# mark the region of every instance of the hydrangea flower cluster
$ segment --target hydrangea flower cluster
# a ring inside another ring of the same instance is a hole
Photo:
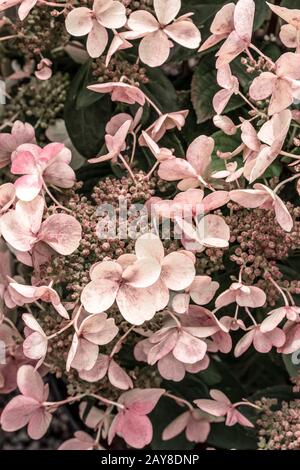
[[[166,442],[178,438],[184,450],[201,443],[206,448],[240,448],[299,449],[298,388],[290,385],[299,374],[300,326],[299,282],[300,210],[299,198],[300,148],[300,11],[267,3],[261,12],[255,0],[241,0],[221,6],[209,20],[203,20],[195,2],[176,0],[131,1],[125,0],[0,0],[1,41],[0,66],[6,89],[0,140],[0,353],[1,430],[6,434],[25,428],[31,440],[40,440],[51,431],[52,415],[70,404],[82,429],[60,444],[59,450],[105,450],[123,440],[127,448],[164,448]],[[269,393],[274,383],[284,387],[291,397],[273,413]],[[270,39],[270,17],[281,26],[279,38]],[[233,425],[240,429],[241,443],[230,437]],[[33,45],[20,58],[20,46],[26,41]],[[53,380],[62,395],[57,400],[52,391]],[[57,98],[56,86],[67,74]]]

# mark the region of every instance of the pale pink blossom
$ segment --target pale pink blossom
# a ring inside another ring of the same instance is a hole
[[[286,47],[292,48],[296,48],[296,53],[300,53],[300,33],[299,35],[300,27],[300,9],[291,9],[283,7],[278,5],[274,5],[267,2],[267,4],[272,11],[289,24],[282,25],[279,35],[281,40]]]
[[[11,156],[14,151],[21,145],[25,143],[35,143],[35,133],[34,129],[30,124],[26,123],[25,124],[20,121],[15,121],[12,128],[11,133],[0,133],[0,168],[4,167],[11,163]]]
[[[230,33],[234,30],[234,17],[235,3],[228,3],[221,8],[216,14],[210,28],[210,32],[212,33],[208,38],[201,46],[199,50],[200,52],[204,51],[213,46],[217,44],[224,39],[228,37]]]
[[[99,352],[99,346],[105,345],[112,341],[118,333],[118,329],[113,318],[107,318],[107,313],[103,312],[92,315],[86,317],[81,323],[74,334],[72,343],[67,360],[66,366],[67,372],[72,367],[78,370],[91,370],[94,366],[97,360]]]
[[[27,425],[27,431],[30,438],[36,440],[41,439],[47,431],[52,419],[52,415],[46,409],[44,404],[47,399],[49,391],[48,386],[43,384],[42,378],[36,370],[31,365],[24,365],[18,370],[17,379],[17,383],[21,394],[13,398],[6,406],[2,412],[0,422],[3,430],[7,432],[12,432],[20,429]]]
[[[225,170],[221,170],[216,172],[211,175],[212,178],[221,179],[225,179],[225,182],[230,183],[235,181],[239,179],[242,175],[244,171],[244,167],[242,167],[238,168],[238,163],[236,162],[228,162],[230,163],[225,163],[226,168]]]
[[[109,382],[115,387],[122,390],[127,390],[133,387],[133,383],[130,377],[124,369],[111,357],[103,354],[99,354],[98,358],[91,370],[79,370],[78,372],[81,379],[92,383],[97,382],[102,379],[107,375]]]
[[[169,130],[176,128],[181,131],[184,126],[186,119],[188,115],[189,111],[187,110],[180,110],[182,111],[177,111],[169,113],[163,114],[157,118],[157,120],[153,123],[146,129],[146,133],[156,142],[162,139],[166,132]],[[146,146],[146,142],[142,135],[139,140],[139,144],[142,146]]]
[[[244,175],[251,182],[263,175],[266,170],[275,160],[281,151],[290,127],[292,115],[290,110],[284,110],[279,113],[274,114],[271,119],[264,124],[255,137],[253,129],[249,122],[247,126],[248,130],[247,132],[245,123],[243,123],[242,128],[242,140],[252,146],[249,153],[243,155],[246,157],[246,161]],[[258,138],[262,145],[257,140]]]
[[[233,18],[234,28],[232,32],[230,32],[224,43],[219,50],[216,55],[218,58],[215,67],[220,68],[227,64],[228,64],[249,47],[251,43],[253,25],[255,9],[255,2],[252,0],[239,0],[235,6],[233,14]],[[229,18],[226,18],[225,24],[227,25],[230,20],[230,9],[229,12]]]
[[[213,106],[216,113],[220,115],[224,110],[233,94],[238,94],[239,90],[239,83],[237,77],[233,76],[231,72],[230,66],[227,64],[217,70],[217,83],[222,89],[215,94],[213,100]]]
[[[162,436],[163,441],[172,439],[180,434],[185,430],[185,435],[188,441],[198,443],[202,443],[206,442],[208,436],[211,428],[210,423],[210,416],[204,413],[199,410],[194,409],[193,411],[189,410],[181,414],[164,429]]]
[[[69,12],[66,21],[66,30],[72,35],[78,37],[88,35],[87,40],[87,51],[92,58],[98,58],[104,51],[108,42],[108,33],[106,29],[115,29],[123,27],[126,22],[126,10],[123,4],[119,1],[107,0],[94,0],[92,10],[86,7],[82,7],[76,8]]]
[[[68,255],[72,253],[78,248],[81,238],[82,229],[80,223],[72,216],[61,213],[49,216],[43,223],[42,220],[44,210],[45,202],[41,196],[37,196],[33,201],[29,202],[18,201],[15,210],[11,210],[5,214],[0,219],[0,230],[3,237],[12,247],[21,252],[27,252],[32,250],[37,243],[42,242],[46,244],[61,255]]]
[[[37,66],[37,70],[35,71],[35,75],[38,79],[43,80],[48,80],[52,75],[52,63],[49,59],[43,58],[39,63]]]
[[[205,305],[210,303],[219,287],[219,282],[213,281],[210,276],[203,275],[195,276],[194,280],[190,286],[186,288],[184,293],[182,293],[175,295],[172,301],[172,306],[175,312],[180,313],[184,313],[188,310],[190,299],[198,305]]]
[[[277,328],[272,329],[271,331],[263,332],[260,325],[253,325],[247,332],[239,341],[236,345],[234,352],[235,357],[239,357],[247,351],[252,344],[255,349],[260,353],[267,353],[271,351],[272,347],[280,348],[284,345],[286,338],[285,333],[281,329]]]
[[[132,120],[126,120],[121,126],[114,135],[106,134],[105,139],[106,146],[108,151],[108,153],[104,155],[90,159],[89,160],[90,163],[99,163],[107,161],[111,161],[114,163],[116,163],[121,152],[125,150],[126,146],[126,138],[128,134],[130,128],[132,124]]]
[[[37,4],[38,0],[1,0],[0,3],[0,12],[5,11],[5,10],[14,6],[20,5],[18,9],[18,15],[21,21],[25,19],[33,7]]]
[[[300,76],[300,55],[289,52],[281,55],[275,64],[274,72],[263,72],[257,77],[253,81],[250,87],[249,92],[251,98],[256,101],[263,100],[271,96],[270,103],[268,109],[268,114],[272,115],[281,111],[289,107],[295,99],[299,98],[300,88],[299,82]]]
[[[206,183],[205,182],[211,162],[211,157],[214,147],[214,140],[210,137],[203,135],[195,139],[190,145],[187,150],[186,159],[178,158],[164,161],[161,163],[158,171],[159,177],[167,181],[174,181],[181,180],[177,185],[180,190],[184,191],[189,188],[195,188]]]
[[[195,275],[194,261],[186,254],[173,252],[165,257],[163,246],[159,238],[152,234],[146,234],[138,238],[135,247],[136,255],[123,255],[116,261],[107,261],[94,265],[90,271],[91,281],[83,290],[81,298],[82,303],[88,312],[93,313],[108,309],[115,301],[123,317],[132,324],[141,325],[144,321],[149,320],[160,310],[166,306],[169,300],[169,290],[182,290],[191,283]]]
[[[16,175],[25,175],[18,178],[15,183],[16,193],[18,198],[24,201],[31,201],[39,194],[45,183],[67,189],[72,187],[76,181],[75,173],[69,165],[72,157],[70,150],[60,143],[51,143],[42,148],[33,144],[26,144],[20,145],[12,155],[12,161],[11,172]]]
[[[292,322],[298,322],[300,319],[299,314],[300,316],[300,307],[295,306],[291,306],[285,305],[287,306],[280,307],[276,309],[269,312],[267,317],[263,321],[260,328],[263,333],[271,331],[275,328],[280,324],[282,320],[286,319]]]
[[[9,286],[10,278],[12,275],[12,256],[9,250],[2,248],[2,244],[1,242],[0,251],[0,297],[4,302],[7,308],[14,308],[15,304],[11,297],[9,290]],[[0,319],[1,321],[1,314]]]
[[[284,231],[291,232],[293,225],[293,220],[287,208],[283,202],[276,193],[266,186],[257,182],[254,186],[254,189],[238,190],[234,190],[230,191],[230,198],[235,202],[246,208],[254,208],[259,207],[267,210],[274,209],[277,222],[281,226]]]
[[[238,423],[240,425],[253,428],[254,426],[246,417],[237,410],[237,406],[243,403],[233,404],[223,392],[213,389],[209,392],[213,400],[207,399],[202,399],[194,400],[194,403],[202,410],[214,416],[221,417],[226,417],[225,425],[232,426]],[[247,402],[244,403],[247,405]]]
[[[140,449],[148,445],[152,441],[153,431],[151,422],[147,415],[154,409],[165,390],[163,389],[134,389],[134,390],[123,393],[118,400],[118,402],[122,407],[114,419],[109,430],[108,441],[109,446],[116,435],[122,437],[129,446]]]
[[[235,302],[242,307],[249,307],[254,308],[261,307],[265,304],[266,300],[266,295],[263,290],[257,287],[245,285],[240,282],[236,282],[231,284],[230,288],[221,293],[216,300],[215,304],[218,309],[228,305]]]
[[[147,11],[141,10],[132,13],[128,21],[128,27],[143,38],[140,43],[139,48],[139,56],[142,61],[151,67],[156,67],[162,65],[169,57],[171,47],[173,46],[173,41],[189,49],[195,49],[199,47],[201,38],[200,32],[190,19],[191,14],[187,14],[175,19],[181,7],[181,0],[154,0],[154,8],[157,18]]]
[[[145,102],[145,96],[143,92],[138,87],[121,82],[106,82],[108,83],[89,85],[87,88],[92,91],[105,94],[107,93],[111,94],[111,100],[128,104],[133,104],[137,103],[141,106],[144,106]]]
[[[126,31],[120,32],[114,31],[114,36],[112,41],[107,52],[105,63],[105,64],[107,68],[109,64],[111,59],[116,52],[127,49],[133,47],[130,41],[131,40],[136,39],[141,36],[131,31]]]
[[[41,300],[48,303],[51,303],[55,310],[64,318],[68,319],[69,316],[66,310],[62,304],[59,296],[57,292],[52,288],[52,283],[48,286],[34,286],[21,284],[14,281],[10,279],[9,287],[9,292],[12,299],[16,305],[21,306],[32,303],[36,302],[37,300]]]

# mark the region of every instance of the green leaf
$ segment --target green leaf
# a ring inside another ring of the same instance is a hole
[[[212,164],[211,166],[213,171],[219,171],[225,169],[225,164],[223,160],[217,156],[217,151],[226,152],[231,152],[237,148],[241,143],[240,134],[238,133],[232,136],[228,136],[222,131],[218,131],[211,135],[215,142],[214,150],[212,156]],[[237,157],[235,160],[241,163],[242,160],[241,157]]]
[[[295,377],[299,374],[300,370],[300,355],[296,356],[298,355],[294,353],[295,354],[283,354],[282,357],[285,366],[288,373],[290,377]],[[298,362],[299,361],[298,365],[296,362]]]
[[[215,114],[212,103],[214,95],[220,90],[216,80],[215,59],[213,56],[209,55],[204,57],[201,59],[198,67],[195,72],[192,80],[191,91],[192,102],[197,116],[197,120],[198,124],[202,123],[212,118]],[[240,107],[244,104],[240,96],[234,95],[229,102],[224,113],[231,111]]]
[[[75,76],[70,86],[65,105],[64,114],[66,127],[73,144],[80,154],[86,157],[93,157],[98,154],[104,143],[105,127],[111,115],[112,106],[110,96],[105,96],[95,93],[93,94],[98,96],[97,100],[92,100],[90,94],[92,92],[85,93],[87,81],[87,75],[89,72],[89,64],[84,64],[79,70]]]

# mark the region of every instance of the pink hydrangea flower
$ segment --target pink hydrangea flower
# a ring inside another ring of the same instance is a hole
[[[78,248],[81,238],[82,229],[80,223],[72,216],[61,213],[52,215],[42,222],[45,202],[41,196],[37,196],[33,201],[29,202],[18,201],[15,210],[11,210],[5,214],[0,219],[0,230],[4,239],[14,248],[21,252],[27,252],[32,250],[37,243],[42,242],[48,245],[61,255],[70,255]]]
[[[192,281],[195,275],[194,261],[185,253],[171,253],[165,257],[163,246],[159,238],[151,234],[145,234],[138,239],[135,246],[136,255],[123,255],[116,261],[108,261],[96,264],[90,271],[91,281],[83,290],[81,297],[82,304],[88,312],[93,313],[108,309],[115,301],[123,317],[132,324],[140,325],[154,316],[156,312],[164,308],[169,300],[169,290],[181,290],[188,286]]]
[[[235,202],[246,208],[254,208],[259,207],[267,210],[274,209],[277,222],[281,226],[284,231],[291,232],[293,225],[293,220],[288,210],[283,202],[276,193],[266,186],[257,182],[254,186],[255,189],[238,190],[234,190],[230,192],[230,198]]]
[[[234,17],[235,3],[228,3],[221,8],[216,14],[212,23],[211,24],[210,31],[212,34],[201,46],[199,50],[200,52],[204,51],[213,46],[217,44],[224,39],[228,37],[230,33],[234,30]]]
[[[217,70],[217,83],[223,89],[216,93],[213,99],[213,105],[214,109],[217,114],[222,114],[230,99],[233,94],[238,94],[239,90],[239,83],[237,78],[231,74],[230,66],[227,64]]]
[[[174,181],[181,180],[177,186],[183,192],[189,188],[196,188],[202,184],[206,185],[205,180],[209,168],[211,163],[211,157],[214,147],[214,140],[210,137],[203,135],[195,139],[190,145],[187,150],[186,159],[178,158],[175,160],[167,160],[161,163],[158,171],[159,177],[167,181]]]
[[[287,321],[283,329],[286,339],[284,343],[281,347],[279,347],[277,351],[280,353],[285,354],[291,354],[299,350],[300,346],[300,322],[288,321]]]
[[[207,399],[202,399],[194,400],[194,403],[202,410],[214,416],[221,417],[226,415],[226,420],[225,424],[228,426],[232,426],[238,423],[243,426],[254,428],[253,424],[243,415],[235,408],[243,403],[233,404],[223,392],[214,389],[209,392],[213,400]],[[247,404],[247,402],[244,403]]]
[[[35,71],[35,75],[38,79],[43,80],[48,80],[52,75],[52,63],[49,59],[43,58],[39,63],[37,66],[37,70]]]
[[[173,154],[172,150],[171,150],[167,148],[160,148],[152,138],[144,131],[142,131],[142,137],[148,147],[158,162],[162,162],[162,161],[171,159],[176,158]]]
[[[235,357],[239,357],[246,351],[247,351],[252,344],[257,351],[261,353],[266,353],[270,352],[273,346],[279,348],[283,346],[285,342],[286,338],[285,333],[281,329],[277,328],[272,329],[271,331],[263,332],[260,325],[253,325],[243,337],[239,341],[236,345],[234,352]]]
[[[181,131],[184,126],[186,119],[188,115],[189,111],[187,110],[180,110],[182,111],[177,111],[169,113],[163,114],[157,118],[157,120],[153,123],[146,129],[146,133],[156,142],[162,139],[166,132],[169,130],[176,128]],[[146,146],[146,142],[142,135],[139,140],[139,144],[142,146]]]
[[[6,348],[6,358],[5,363],[0,364],[0,394],[9,394],[17,388],[17,381],[16,383],[17,372],[20,367],[28,362],[28,359],[24,357],[22,349],[22,345],[20,343],[22,340],[21,335],[14,329],[5,323],[1,323],[0,326],[0,340],[5,344]]]
[[[252,33],[255,10],[255,2],[252,0],[239,0],[235,6],[233,14],[233,19],[234,29],[228,36],[224,43],[219,50],[216,55],[218,58],[215,67],[220,68],[229,63],[250,46],[251,42]],[[229,17],[225,20],[225,25],[231,24],[230,11],[228,9]]]
[[[247,307],[256,308],[261,307],[265,304],[266,300],[266,295],[263,290],[257,287],[253,286],[249,286],[245,285],[240,282],[236,282],[231,284],[230,288],[221,293],[216,300],[215,304],[218,309],[228,305],[235,302],[242,307]]]
[[[242,175],[244,171],[244,167],[242,167],[238,168],[238,163],[236,162],[230,162],[225,164],[226,169],[218,171],[212,174],[212,178],[221,179],[225,179],[225,182],[229,183],[235,181],[237,181]]]
[[[99,346],[107,344],[112,341],[118,332],[118,329],[113,318],[107,318],[107,313],[103,312],[92,315],[86,317],[81,323],[74,335],[72,343],[67,360],[66,366],[67,372],[72,367],[79,370],[91,370],[94,366],[97,360],[99,352]]]
[[[141,106],[144,106],[145,102],[145,96],[143,92],[138,87],[121,82],[106,82],[108,83],[101,84],[89,85],[87,88],[92,91],[99,93],[107,93],[111,94],[112,101],[122,102],[128,104],[133,104],[137,103]]]
[[[89,159],[89,163],[101,163],[107,161],[111,161],[114,163],[116,163],[121,152],[125,150],[126,146],[126,138],[128,134],[130,128],[132,124],[132,120],[126,120],[116,132],[115,135],[106,134],[105,139],[106,146],[108,151],[108,153],[102,156]]]
[[[299,80],[300,78],[300,55],[288,52],[281,55],[275,64],[274,72],[263,72],[257,77],[253,81],[250,87],[249,92],[251,98],[256,101],[263,100],[271,96],[268,112],[269,116],[281,111],[289,107],[293,103],[294,99],[299,98],[300,90]]]
[[[211,428],[210,423],[210,417],[204,413],[199,410],[194,409],[193,411],[191,410],[185,412],[181,414],[164,429],[162,436],[163,441],[172,439],[180,434],[185,430],[185,435],[188,441],[198,443],[202,443],[206,442],[208,436]]]
[[[72,35],[78,37],[88,35],[87,42],[87,51],[92,58],[98,58],[104,51],[108,42],[108,34],[106,28],[111,29],[115,29],[120,28],[126,24],[126,10],[123,4],[119,1],[107,0],[94,0],[92,10],[86,7],[81,7],[73,9],[68,15],[66,19],[66,30]]]
[[[154,8],[157,19],[149,12],[142,10],[134,12],[130,15],[128,22],[128,27],[143,38],[139,46],[139,56],[142,61],[151,67],[156,67],[161,65],[168,59],[173,41],[187,48],[193,49],[198,48],[200,44],[201,36],[199,31],[189,18],[191,14],[184,15],[175,20],[176,17],[181,7],[181,0],[154,0]]]
[[[6,166],[11,163],[11,156],[14,151],[21,145],[25,143],[35,143],[35,133],[34,129],[30,124],[26,123],[25,124],[20,121],[15,121],[12,127],[11,133],[0,133],[0,168],[4,168]]]
[[[291,322],[300,322],[300,307],[295,306],[291,306],[285,305],[287,306],[280,307],[276,309],[269,312],[267,317],[262,321],[260,329],[263,333],[271,331],[278,326],[281,322],[285,318]]]
[[[197,275],[191,285],[184,290],[186,292],[175,295],[172,302],[172,307],[176,313],[185,313],[188,309],[191,298],[197,305],[205,305],[209,303],[213,298],[215,294],[219,287],[219,283],[212,280],[211,276],[201,275]]]
[[[109,446],[116,435],[122,437],[129,446],[140,449],[148,445],[152,441],[153,431],[151,422],[147,415],[154,409],[165,390],[163,389],[136,389],[123,393],[119,398],[118,402],[122,407],[114,419],[109,430],[108,441]]]
[[[275,160],[281,151],[290,127],[292,116],[290,110],[284,110],[279,113],[274,114],[270,120],[263,125],[257,134],[256,133],[250,123],[242,123],[242,141],[247,144],[250,151],[243,155],[246,160],[244,172],[244,176],[252,182],[264,174],[266,170]]]
[[[5,407],[1,415],[0,421],[2,429],[7,432],[12,432],[20,429],[27,425],[27,431],[30,438],[36,440],[41,439],[47,431],[52,419],[52,415],[46,409],[44,404],[47,399],[49,391],[48,386],[43,384],[42,378],[36,370],[31,365],[24,365],[18,370],[17,379],[17,383],[21,394],[13,398]]]
[[[12,155],[12,161],[11,172],[16,175],[24,175],[17,179],[15,183],[16,193],[18,198],[24,201],[32,201],[40,192],[45,183],[67,189],[72,187],[76,181],[75,173],[69,165],[72,157],[70,150],[60,143],[51,143],[42,148],[32,144],[26,144],[20,145]]]
[[[300,10],[286,8],[278,5],[274,5],[267,2],[267,4],[272,11],[289,24],[282,25],[279,35],[281,40],[286,47],[292,48],[296,48],[296,53],[300,53],[300,33],[299,35],[300,27]]]
[[[38,300],[41,300],[48,303],[51,303],[55,310],[65,319],[69,319],[69,316],[66,310],[62,304],[59,296],[57,292],[53,289],[51,284],[48,286],[34,286],[21,284],[16,282],[12,279],[10,279],[9,287],[9,291],[11,298],[16,305],[21,306],[35,302]]]

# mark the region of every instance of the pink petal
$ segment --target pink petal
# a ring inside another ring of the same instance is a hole
[[[138,258],[145,258],[152,257],[156,259],[157,261],[161,262],[164,257],[164,248],[162,243],[159,237],[152,233],[147,233],[140,236],[137,240],[135,244],[135,252]]]
[[[146,321],[152,319],[156,312],[156,306],[154,301],[153,303],[153,295],[151,291],[146,289],[137,288],[124,284],[118,291],[116,300],[121,314],[125,320],[132,324],[137,325],[141,325]]]
[[[293,102],[293,96],[292,87],[290,83],[283,79],[278,79],[276,82],[271,99],[268,110],[268,115],[272,115],[281,111],[289,107]]]
[[[138,260],[134,263],[128,266],[124,271],[122,277],[126,282],[129,285],[133,287],[142,288],[148,287],[154,284],[158,279],[160,275],[161,271],[161,267],[158,261],[154,258],[143,258]]]
[[[102,312],[106,310],[111,307],[115,300],[119,286],[117,282],[106,280],[99,281],[93,281],[86,285],[81,294],[81,301],[84,307],[88,312],[93,314]]]
[[[194,403],[202,410],[214,416],[220,417],[226,415],[228,408],[228,404],[225,403],[207,399],[196,399],[198,400],[194,400]]]
[[[226,107],[230,99],[233,94],[233,91],[231,90],[222,89],[215,94],[213,98],[213,107],[216,113],[218,114],[222,114],[222,113]]]
[[[83,36],[89,33],[93,26],[93,22],[91,12],[91,10],[85,7],[76,8],[69,13],[66,19],[66,28],[69,33],[74,36]]]
[[[266,295],[263,290],[259,288],[254,286],[249,286],[250,293],[246,293],[241,289],[237,291],[236,299],[237,303],[241,306],[245,306],[253,308],[256,308],[261,307],[265,304],[266,300]]]
[[[56,214],[48,217],[43,223],[39,235],[39,239],[43,241],[60,254],[65,255],[69,255],[77,249],[80,243],[82,232],[81,224],[72,216],[64,214]]]
[[[191,442],[200,443],[204,443],[207,439],[211,428],[210,425],[209,421],[205,421],[204,419],[200,417],[197,420],[197,416],[195,411],[192,416],[190,414],[190,418],[187,427],[186,431],[186,435],[187,439]]]
[[[218,58],[216,64],[216,68],[220,68],[229,63],[237,57],[240,53],[244,51],[246,44],[239,36],[236,31],[232,31],[226,40],[217,53]]]
[[[20,396],[20,395],[13,398],[6,406],[2,412],[0,421],[3,431],[8,432],[12,432],[20,429],[27,425],[29,421],[31,416],[41,405],[35,400],[29,397]]]
[[[162,436],[162,440],[167,440],[172,439],[178,435],[182,432],[183,432],[186,427],[187,426],[190,414],[189,411],[187,411],[181,414],[164,429]]]
[[[90,316],[85,319],[82,323],[80,329],[81,333],[84,337],[84,338],[93,343],[99,345],[103,345],[107,344],[113,340],[118,333],[118,329],[113,318],[107,319],[107,315],[99,313]]]
[[[154,0],[154,6],[155,12],[159,21],[161,25],[166,25],[173,21],[179,12],[181,7],[181,0]]]
[[[42,379],[40,375],[32,366],[28,365],[24,365],[18,370],[17,379],[18,387],[20,391],[24,396],[29,397],[38,402],[44,401],[44,384]]]
[[[189,292],[192,299],[196,304],[201,305],[205,305],[209,303],[213,298],[215,294],[219,287],[219,282],[212,281],[211,277],[207,276],[196,276],[189,288]]]
[[[259,76],[254,79],[250,87],[249,92],[251,98],[256,101],[263,100],[270,96],[273,92],[277,79],[276,75],[272,73],[268,72],[262,72]]]
[[[185,160],[180,158],[176,158],[176,160],[167,160],[162,162],[159,167],[158,174],[161,179],[168,181],[174,181],[179,180],[183,178],[196,177],[195,171],[191,164]]]
[[[260,206],[268,199],[268,195],[262,190],[253,190],[249,189],[251,190],[234,190],[230,191],[230,199],[244,207],[249,208],[255,208]]]
[[[32,175],[37,174],[37,168],[36,163],[34,157],[32,153],[28,151],[19,151],[17,150],[14,155],[13,161],[12,162],[11,171],[12,173],[17,175],[24,174]]]
[[[32,235],[29,229],[25,226],[23,222],[17,214],[16,211],[10,211],[2,216],[0,220],[0,231],[4,239],[14,248],[22,252],[30,251],[32,247],[36,240],[36,237]]]
[[[211,155],[213,151],[214,147],[214,140],[210,137],[204,136],[206,135],[201,135],[192,142],[188,148],[186,157],[188,162],[192,165],[197,175],[204,176],[207,169],[211,162]]]
[[[163,339],[155,345],[148,351],[147,358],[147,362],[151,365],[153,365],[158,361],[169,354],[172,351],[176,344],[178,337],[178,333],[175,329]]]
[[[184,289],[190,285],[194,279],[195,275],[195,269],[193,261],[186,257],[183,253],[173,252],[166,256],[162,264],[161,273],[161,278],[168,288],[172,290],[178,291]]]
[[[145,415],[151,413],[157,404],[162,395],[165,393],[165,390],[161,388],[150,388],[140,389],[136,388],[136,389],[123,393],[118,401],[124,405],[135,413],[139,415]]]
[[[166,34],[162,30],[158,30],[149,34],[141,40],[139,47],[139,56],[142,61],[146,64],[151,67],[157,67],[165,63],[169,56],[170,52],[170,46],[168,38]]]
[[[177,343],[173,351],[174,357],[178,360],[184,363],[192,364],[203,359],[207,350],[207,344],[203,341],[183,331],[179,335]]]
[[[106,9],[101,8],[97,9],[99,1],[94,3],[94,11],[96,12],[96,16],[98,20],[101,24],[107,28],[114,29],[122,28],[125,24],[127,19],[126,16],[126,11],[125,7],[121,2],[117,1],[110,2],[110,3]]]
[[[92,58],[97,58],[101,56],[105,49],[107,45],[108,41],[108,34],[105,28],[98,23],[95,19],[93,22],[93,26],[91,30],[88,35],[87,42],[87,51]]]
[[[29,358],[34,360],[38,360],[46,356],[48,343],[47,338],[43,335],[36,331],[31,334],[24,340],[23,345],[23,349],[25,356]]]
[[[109,362],[109,357],[103,354],[99,354],[96,362],[92,369],[88,370],[81,370],[79,371],[79,375],[81,379],[91,383],[100,381],[103,377],[104,378],[108,370]]]
[[[240,38],[250,43],[251,39],[255,10],[255,2],[252,0],[239,0],[236,5],[234,12],[234,24],[235,30],[238,34]]]
[[[262,333],[265,333],[271,331],[279,325],[281,321],[285,318],[286,314],[286,310],[285,307],[284,307],[276,309],[272,312],[270,312],[269,316],[265,318],[261,324],[260,329]]]
[[[292,217],[289,212],[286,206],[281,199],[277,196],[276,196],[274,204],[274,208],[277,221],[284,231],[285,229],[286,233],[291,231],[294,225]]]
[[[279,36],[282,42],[286,47],[291,48],[296,48],[297,46],[297,29],[293,26],[289,24],[286,24],[282,26],[280,31]]]
[[[122,430],[121,434],[126,443],[130,446],[134,448],[140,449],[144,447],[149,444],[152,440],[153,434],[152,425],[150,419],[146,416],[139,416],[132,412],[127,412],[124,414],[123,421]]]
[[[84,369],[85,370],[91,370],[94,366],[97,360],[99,350],[98,346],[88,341],[83,338],[79,338],[79,339],[76,351],[70,365],[74,368],[80,371]]]
[[[132,12],[129,18],[128,23],[129,28],[136,32],[141,34],[142,35],[146,34],[147,33],[151,33],[157,31],[159,26],[157,21],[153,15],[148,12],[143,10]]]
[[[33,413],[29,421],[28,428],[28,433],[29,437],[34,440],[38,440],[42,438],[46,433],[49,427],[52,420],[52,414],[45,410],[41,408],[40,408]]]
[[[195,49],[199,47],[201,39],[200,33],[198,29],[191,21],[187,20],[180,20],[164,28],[164,31],[170,39],[183,46],[190,49]]]
[[[128,390],[129,388],[133,388],[133,383],[131,379],[127,373],[112,359],[109,366],[108,371],[108,377],[111,384],[119,389],[124,390]]]
[[[16,190],[16,194],[19,199],[23,201],[31,201],[38,196],[42,188],[42,182],[41,178],[37,175],[26,175],[17,179],[14,185]]]
[[[5,183],[0,186],[0,214],[6,212],[13,203],[15,198],[15,188],[13,184],[11,183]]]
[[[36,4],[38,0],[23,0],[18,10],[18,14],[21,21],[22,21],[26,18],[30,11]]]
[[[248,332],[240,339],[235,348],[234,353],[235,357],[238,357],[242,355],[251,345],[255,336],[255,330],[254,328]]]
[[[171,352],[169,354],[160,359],[157,364],[159,373],[163,378],[167,380],[171,380],[177,382],[181,382],[184,378],[186,373],[186,369],[184,364],[175,358]]]
[[[233,21],[234,17],[235,3],[230,3],[225,5],[219,10],[215,16],[210,28],[211,32],[216,35],[229,34],[234,28],[234,23]]]

